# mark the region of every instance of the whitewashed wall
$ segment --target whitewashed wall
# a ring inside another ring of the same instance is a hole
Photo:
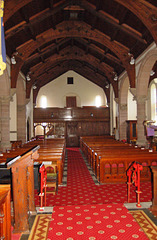
[[[86,79],[80,75],[73,71],[69,71],[59,77],[41,88],[37,97],[36,107],[40,107],[41,106],[41,102],[40,101],[42,96],[45,95],[47,98],[47,107],[65,107],[66,105],[66,96],[76,96],[77,101],[77,105],[78,107],[87,106],[95,106],[95,97],[100,94],[102,103],[101,105],[106,105],[107,103],[105,94],[102,88],[99,87],[95,84]],[[67,84],[67,77],[73,77],[74,81],[74,84]]]
[[[133,100],[133,96],[129,90],[128,91],[128,119],[126,120],[137,120],[137,104],[135,100]]]

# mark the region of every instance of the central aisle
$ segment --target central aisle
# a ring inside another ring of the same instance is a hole
[[[126,184],[114,184],[102,185],[96,186],[90,174],[79,150],[80,149],[68,149],[68,168],[67,187],[60,187],[58,193],[54,199],[54,210],[50,224],[48,236],[47,240],[80,240],[78,239],[87,240],[91,240],[100,239],[104,240],[109,239],[142,239],[148,239],[132,216],[124,206],[122,202],[126,201],[126,193],[127,188]]]
[[[49,194],[47,196],[47,206],[55,206],[78,205],[98,204],[115,203],[127,203],[127,184],[112,184],[96,185],[93,180],[86,165],[79,148],[72,148],[67,150],[68,165],[67,168],[67,186],[63,186],[59,187],[58,193],[54,196]],[[141,202],[147,202],[151,201],[152,197],[151,183],[141,183],[141,192],[142,190],[141,198]],[[131,189],[131,202],[136,202],[136,196],[135,189],[133,186]],[[36,194],[36,206],[39,206],[39,198]]]

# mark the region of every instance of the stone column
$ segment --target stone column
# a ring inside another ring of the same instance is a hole
[[[26,106],[25,104],[23,105],[17,105],[17,140],[22,140],[23,143],[26,142]]]
[[[0,150],[2,151],[6,151],[4,150],[9,149],[11,148],[10,139],[10,96],[1,96],[0,99],[0,123],[1,133],[1,137]]]
[[[119,140],[125,139],[127,138],[126,133],[126,128],[127,112],[127,104],[119,104]]]
[[[136,97],[137,105],[137,144],[140,146],[146,146],[147,142],[146,137],[144,133],[144,128],[143,121],[146,120],[146,96],[138,96]]]

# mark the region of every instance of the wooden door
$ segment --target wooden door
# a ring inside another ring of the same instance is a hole
[[[79,146],[79,142],[78,129],[78,122],[67,122],[66,127],[66,143],[67,147],[77,147]]]
[[[77,106],[76,103],[76,96],[69,96],[67,97],[66,98],[66,107],[76,107]]]

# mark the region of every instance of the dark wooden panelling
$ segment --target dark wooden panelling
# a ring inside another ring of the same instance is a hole
[[[45,108],[47,109],[41,108],[34,108],[34,122],[38,123],[41,122],[48,122],[61,121],[65,121],[69,120],[74,121],[84,120],[89,121],[93,121],[97,120],[102,121],[108,121],[110,117],[109,114],[109,108],[107,107],[102,107],[98,108],[94,107],[84,107],[80,108]]]
[[[45,122],[48,123],[55,123],[55,134],[56,136],[60,136],[60,128],[61,127],[57,128],[58,124],[63,124],[63,125],[65,129],[61,133],[65,132],[66,143],[68,147],[77,147],[79,146],[79,142],[80,136],[106,135],[110,135],[110,127],[109,108],[105,108],[103,107],[99,108],[93,107],[84,107],[82,108],[49,108],[45,109],[37,108],[34,109],[34,122],[37,123]],[[53,117],[52,115],[53,112]]]

